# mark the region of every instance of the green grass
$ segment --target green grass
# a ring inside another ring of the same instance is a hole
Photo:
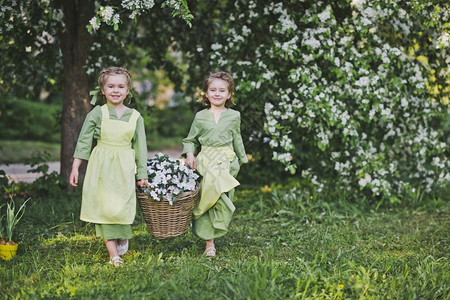
[[[2,140],[0,143],[0,164],[25,163],[35,152],[40,153],[47,152],[51,155],[49,161],[60,161],[60,143],[51,143],[36,141],[22,141]],[[159,138],[148,142],[148,151],[156,151],[175,148],[182,146],[182,138],[170,137],[165,138]]]
[[[50,161],[59,161],[60,157],[60,147],[59,143],[52,143],[36,141],[7,140],[2,140],[0,143],[0,164],[13,163],[25,163],[31,157],[33,153],[37,152],[42,153],[44,150],[50,154]]]
[[[122,268],[115,268],[107,264],[108,258],[103,242],[95,237],[94,227],[78,220],[80,203],[78,194],[66,195],[53,199],[35,200],[30,204],[18,229],[21,242],[18,255],[12,261],[0,262],[1,299],[53,298],[102,299],[410,299],[450,299],[450,263],[449,259],[450,213],[448,202],[441,200],[428,200],[423,206],[375,209],[369,205],[349,203],[339,199],[331,204],[319,197],[312,198],[299,189],[281,190],[265,193],[255,189],[239,187],[236,196],[236,211],[229,234],[216,240],[217,256],[211,259],[202,256],[204,243],[189,232],[183,236],[167,240],[158,240],[149,235],[139,212],[133,227],[134,233],[129,252],[124,256],[125,264]]]
[[[182,146],[182,139],[184,138],[178,137],[160,137],[153,140],[151,140],[147,142],[149,152],[150,151],[156,151],[168,149],[171,149]]]

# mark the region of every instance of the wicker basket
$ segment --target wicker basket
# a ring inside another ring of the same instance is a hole
[[[192,218],[192,212],[199,195],[200,186],[197,184],[195,191],[184,192],[176,198],[178,200],[171,205],[166,200],[162,201],[154,201],[150,196],[143,192],[138,188],[136,194],[139,201],[148,230],[150,234],[157,238],[164,239],[178,236],[184,234],[187,230]]]

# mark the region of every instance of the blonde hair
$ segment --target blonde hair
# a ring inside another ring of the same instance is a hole
[[[220,71],[215,73],[211,73],[208,78],[204,81],[204,94],[202,98],[203,102],[207,105],[211,105],[209,100],[206,96],[207,91],[212,81],[216,79],[220,79],[226,81],[228,85],[228,90],[230,94],[230,98],[226,100],[225,107],[229,108],[228,107],[234,104],[233,91],[234,93],[234,83],[233,79],[230,74],[227,73],[222,71]]]
[[[98,84],[100,88],[103,88],[109,76],[114,75],[123,75],[126,77],[127,81],[127,85],[130,90],[131,86],[131,76],[130,72],[126,69],[121,67],[108,67],[100,72],[100,74],[98,78]]]

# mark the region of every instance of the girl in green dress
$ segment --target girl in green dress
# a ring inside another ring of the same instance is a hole
[[[77,142],[69,182],[73,187],[78,185],[79,168],[83,159],[88,161],[83,187],[80,220],[96,224],[96,234],[104,239],[110,258],[110,263],[115,266],[119,266],[124,262],[120,256],[125,254],[128,249],[128,241],[131,237],[131,225],[134,220],[136,204],[135,185],[144,186],[148,183],[146,167],[147,155],[146,139],[143,120],[138,112],[125,106],[123,101],[129,97],[131,82],[130,74],[125,68],[111,67],[101,71],[98,82],[102,96],[106,100],[106,104],[94,107],[86,117]],[[93,139],[97,139],[97,144],[91,152]]]
[[[234,85],[232,77],[227,72],[218,72],[211,75],[205,80],[203,102],[211,107],[200,111],[196,114],[188,135],[183,141],[183,154],[186,158],[185,163],[193,169],[197,169],[202,176],[200,199],[194,209],[193,233],[207,242],[204,254],[208,256],[215,256],[216,252],[214,239],[224,235],[227,231],[235,208],[233,204],[234,189],[239,183],[235,178],[239,171],[240,164],[248,162],[240,131],[240,113],[228,107],[233,104],[233,91]],[[198,146],[202,149],[195,159],[194,153]]]

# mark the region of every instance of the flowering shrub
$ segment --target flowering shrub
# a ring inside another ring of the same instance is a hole
[[[155,4],[155,0],[121,0],[121,9],[111,6],[100,6],[97,12],[96,16],[92,17],[90,21],[89,20],[88,30],[92,33],[96,31],[100,28],[102,22],[108,25],[113,26],[114,30],[118,30],[121,19],[121,13],[129,12],[128,18],[135,19],[142,14],[149,13]],[[166,7],[170,8],[173,17],[177,16],[182,18],[190,27],[193,16],[190,12],[186,0],[166,0],[161,3],[162,8]]]
[[[449,17],[446,8],[419,1],[369,1],[361,0],[329,2],[303,0],[296,4],[278,1],[264,6],[261,1],[235,1],[222,12],[220,28],[226,28],[211,46],[199,44],[199,49],[210,49],[211,69],[226,69],[231,71],[236,83],[236,98],[239,103],[246,103],[262,96],[267,99],[264,108],[265,115],[264,140],[272,150],[272,157],[292,173],[307,169],[311,181],[321,191],[327,187],[355,191],[355,198],[359,194],[386,197],[420,188],[429,192],[450,182],[448,150],[441,131],[433,126],[447,114],[444,102],[448,103],[448,89],[445,83],[448,78],[448,35],[444,29]]]
[[[154,158],[147,160],[147,168],[149,179],[149,189],[145,188],[142,190],[145,192],[153,199],[157,201],[166,200],[172,205],[177,199],[176,197],[182,193],[187,191],[191,191],[195,190],[199,176],[196,171],[183,164],[179,161],[170,158],[167,154],[157,153]]]

